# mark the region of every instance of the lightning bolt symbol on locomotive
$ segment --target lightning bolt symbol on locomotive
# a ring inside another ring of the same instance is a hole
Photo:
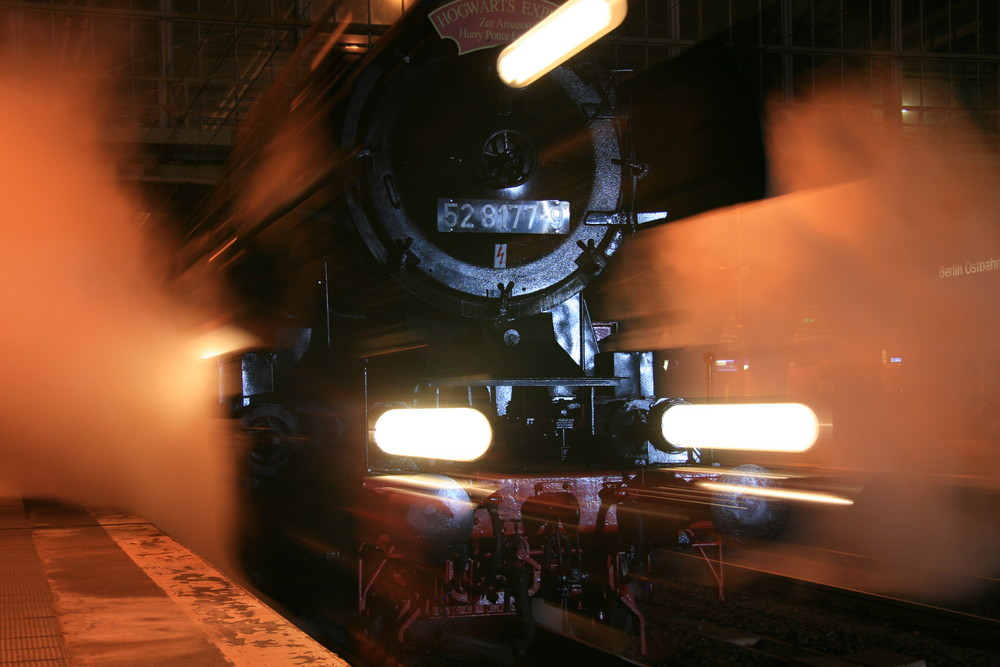
[[[506,258],[507,248],[506,244],[496,244],[496,249],[494,257],[494,268],[506,268]]]

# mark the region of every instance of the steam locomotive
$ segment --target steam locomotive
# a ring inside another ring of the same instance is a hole
[[[640,242],[645,227],[764,194],[763,152],[756,107],[736,93],[737,74],[722,50],[707,46],[641,73],[611,75],[597,60],[581,55],[524,89],[509,88],[496,77],[496,45],[457,54],[455,43],[438,35],[428,17],[438,3],[417,3],[358,61],[329,54],[312,59],[300,84],[277,87],[248,132],[193,241],[201,267],[223,276],[233,295],[233,318],[264,342],[228,361],[224,378],[231,413],[249,436],[240,463],[244,508],[242,556],[251,580],[275,598],[310,605],[345,596],[374,643],[404,645],[429,635],[440,639],[466,620],[499,621],[518,651],[530,644],[534,623],[553,613],[574,623],[628,628],[642,652],[645,624],[633,595],[651,548],[685,541],[718,543],[719,535],[768,536],[781,524],[782,505],[773,499],[707,491],[696,484],[707,479],[754,485],[773,484],[751,467],[724,471],[705,448],[666,441],[661,418],[688,403],[677,396],[657,396],[654,350],[604,351],[620,324],[599,319],[589,308],[587,293],[623,243]]]

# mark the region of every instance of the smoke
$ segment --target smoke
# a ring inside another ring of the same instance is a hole
[[[0,265],[1,350],[0,491],[57,498],[90,506],[110,507],[139,514],[209,558],[222,559],[231,520],[226,446],[231,436],[213,410],[216,388],[212,364],[196,357],[191,330],[204,318],[173,299],[163,287],[162,257],[170,251],[141,224],[141,203],[118,184],[115,157],[105,152],[93,79],[81,73],[0,71],[0,212],[2,258]]]
[[[976,133],[958,118],[937,132],[908,133],[909,125],[874,124],[870,106],[840,95],[819,99],[810,109],[771,108],[767,136],[773,195],[764,201],[730,208],[642,232],[624,248],[610,282],[627,287],[628,300],[611,315],[625,320],[618,346],[623,349],[704,350],[748,364],[738,384],[716,382],[716,395],[794,398],[812,404],[832,425],[832,434],[805,456],[778,462],[786,465],[808,463],[866,486],[855,507],[808,526],[812,537],[877,558],[887,570],[871,577],[879,586],[940,593],[956,585],[956,577],[927,575],[940,570],[990,573],[1000,552],[996,518],[982,499],[997,493],[1000,437],[995,414],[1000,356],[992,335],[998,322],[994,296],[1000,283],[1000,229],[995,225],[997,164],[980,153],[955,148],[959,139],[976,146]],[[891,563],[907,563],[894,572]]]

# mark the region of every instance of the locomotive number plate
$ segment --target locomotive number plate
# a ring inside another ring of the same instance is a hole
[[[440,198],[437,205],[437,230],[443,232],[512,233],[517,234],[567,234],[569,230],[570,211],[569,202],[556,200],[518,200],[512,201],[480,199],[462,199]]]

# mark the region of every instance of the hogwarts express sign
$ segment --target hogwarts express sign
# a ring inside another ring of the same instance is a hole
[[[457,44],[459,55],[482,49],[512,42],[560,6],[546,0],[455,0],[431,12],[429,17],[441,38],[453,40]]]

